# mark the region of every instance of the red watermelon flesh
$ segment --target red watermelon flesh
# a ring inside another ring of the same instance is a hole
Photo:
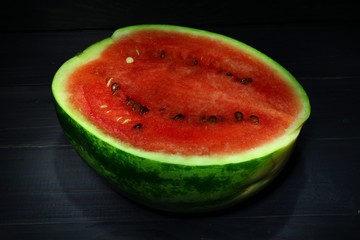
[[[285,80],[284,75],[269,67],[265,62],[253,57],[249,53],[234,46],[214,39],[174,32],[170,33],[159,30],[152,29],[122,36],[104,50],[98,58],[78,68],[70,77],[67,87],[72,105],[104,132],[136,148],[150,151],[188,155],[204,155],[242,152],[261,145],[285,133],[297,117],[302,106],[293,86]]]

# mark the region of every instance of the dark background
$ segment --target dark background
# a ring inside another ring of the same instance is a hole
[[[186,1],[154,1],[134,0],[130,1],[108,0],[42,0],[28,1],[4,0],[0,11],[1,19],[0,28],[4,30],[66,30],[99,29],[114,29],[122,26],[145,23],[163,23],[201,27],[214,26],[234,26],[248,24],[267,24],[271,23],[280,24],[288,23],[341,22],[350,22],[359,21],[359,8],[356,1],[333,1],[299,0],[285,1],[281,0],[263,1],[256,0],[242,1],[206,1],[202,0]]]
[[[336,1],[138,1],[93,0],[85,1],[17,1],[1,1],[0,12],[0,108],[2,112],[0,118],[0,239],[202,239],[302,239],[360,239],[360,107],[360,34],[359,9],[356,2]],[[245,202],[233,208],[218,212],[195,216],[182,216],[154,211],[135,204],[116,193],[81,160],[64,136],[55,114],[50,86],[53,76],[62,63],[98,40],[109,37],[116,28],[140,23],[167,23],[201,28],[224,34],[249,44],[273,58],[294,74],[308,93],[312,107],[311,117],[304,127],[288,165],[276,180],[262,192]]]

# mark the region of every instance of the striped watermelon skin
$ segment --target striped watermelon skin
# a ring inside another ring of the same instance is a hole
[[[226,208],[236,204],[256,193],[276,177],[287,161],[293,149],[294,142],[268,155],[243,162],[212,165],[204,165],[198,166],[182,164],[173,164],[149,159],[137,156],[115,147],[99,138],[84,128],[75,120],[68,115],[60,106],[56,104],[57,115],[67,137],[78,153],[93,169],[110,183],[112,187],[131,200],[149,207],[170,212],[207,212]]]

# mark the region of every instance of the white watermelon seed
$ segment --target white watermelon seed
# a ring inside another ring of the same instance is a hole
[[[110,87],[111,81],[114,79],[112,77],[108,79],[106,86],[109,87]]]
[[[126,63],[130,64],[134,62],[134,59],[132,57],[128,57],[124,60],[126,60]]]
[[[125,124],[131,121],[130,119],[126,119],[121,123],[124,124]]]

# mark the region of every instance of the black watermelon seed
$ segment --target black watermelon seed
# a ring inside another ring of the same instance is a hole
[[[149,111],[149,109],[145,106],[141,106],[139,112],[140,115],[142,115]]]
[[[183,120],[185,117],[185,115],[181,113],[180,113],[176,115],[171,119],[176,120]]]
[[[131,106],[136,102],[134,100],[128,97],[126,99],[126,104],[127,106]]]
[[[252,78],[248,77],[247,78],[243,78],[238,80],[240,83],[245,85],[250,83],[254,80]]]
[[[111,86],[112,94],[114,95],[117,93],[115,92],[121,89],[121,88],[119,84],[115,82],[115,84],[114,82]]]
[[[239,111],[238,111],[234,113],[234,118],[235,116],[236,121],[241,121],[243,118],[243,113]]]
[[[193,65],[198,65],[199,64],[198,60],[195,59],[193,62]]]
[[[209,116],[208,121],[208,122],[212,124],[216,124],[218,119],[217,118],[216,116],[212,115],[213,116]]]
[[[254,124],[258,124],[259,123],[259,119],[258,116],[254,115],[250,115],[249,118]]]
[[[228,72],[227,71],[226,76],[232,77],[234,75],[230,72]]]
[[[133,126],[134,129],[138,129],[142,128],[142,124],[140,123],[137,124]]]
[[[135,102],[133,106],[132,107],[132,111],[135,111],[141,108],[141,104],[136,102]]]
[[[118,84],[117,83],[113,83],[111,86],[111,89],[112,91],[116,91],[118,86]]]
[[[165,56],[165,52],[166,51],[162,50],[160,52],[160,58],[164,58]]]

